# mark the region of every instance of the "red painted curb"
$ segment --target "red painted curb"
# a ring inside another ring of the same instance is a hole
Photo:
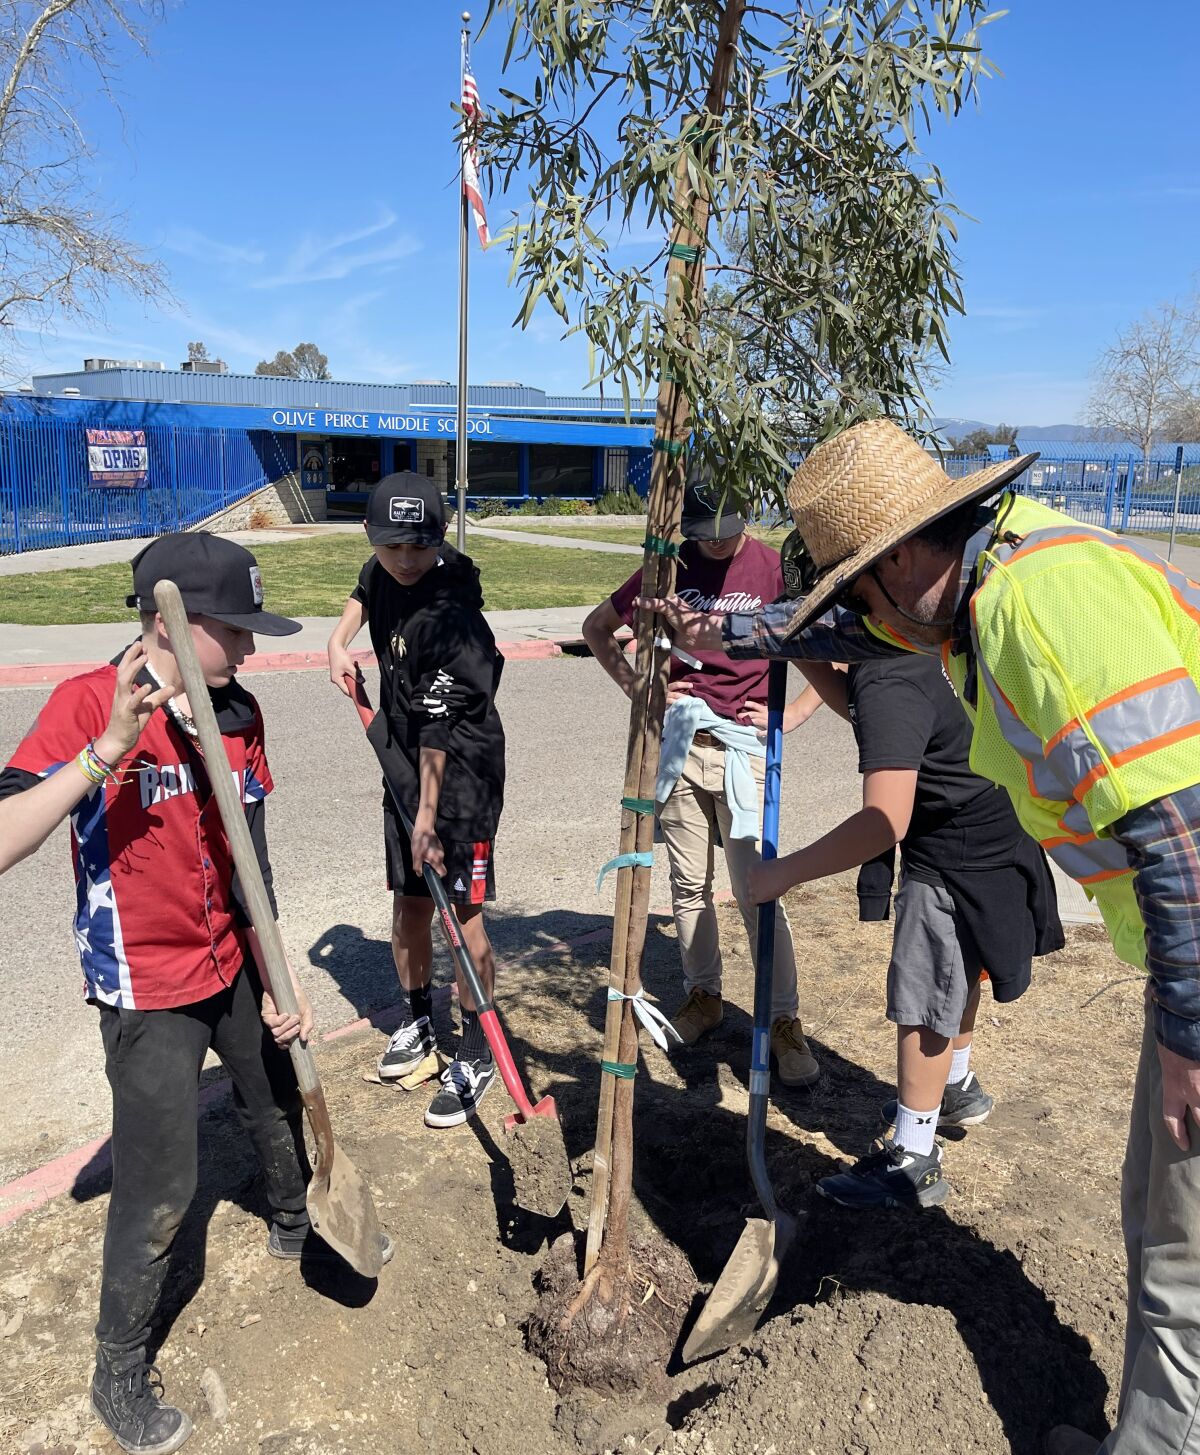
[[[58,683],[71,677],[91,671],[101,664],[93,661],[54,664],[0,665],[0,687],[24,687]],[[320,670],[328,667],[328,659],[326,651],[255,653],[246,659],[241,669],[242,675],[283,670]],[[562,656],[564,644],[578,649],[584,646],[582,638],[567,637],[554,639],[538,639],[497,643],[497,648],[507,660],[543,660]],[[369,651],[351,652],[353,660],[366,666],[375,666],[375,655]]]

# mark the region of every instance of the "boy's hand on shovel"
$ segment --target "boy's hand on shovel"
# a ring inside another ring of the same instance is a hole
[[[413,829],[410,846],[412,862],[418,874],[424,876],[425,866],[429,865],[439,877],[445,875],[445,856],[443,846],[432,824],[428,822],[423,822],[419,813]]]
[[[315,1026],[315,1017],[313,1008],[294,971],[289,964],[289,972],[297,1002],[298,1015],[284,1015],[277,1011],[273,998],[269,991],[264,991],[261,1004],[261,1016],[278,1046],[285,1048],[298,1038],[305,1045],[312,1036]]]

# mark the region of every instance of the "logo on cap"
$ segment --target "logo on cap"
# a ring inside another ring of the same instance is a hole
[[[392,523],[405,524],[419,524],[423,522],[425,517],[425,504],[422,499],[410,497],[394,497],[389,502],[389,519]]]
[[[716,513],[720,507],[720,501],[714,498],[714,482],[701,482],[693,484],[692,493],[696,501],[701,505]]]
[[[254,606],[261,606],[264,598],[264,593],[260,567],[256,564],[249,567]]]

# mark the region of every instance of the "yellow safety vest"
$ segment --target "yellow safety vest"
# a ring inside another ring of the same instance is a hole
[[[1136,967],[1145,965],[1144,930],[1124,849],[1107,832],[1123,815],[1200,780],[1200,586],[1142,545],[1010,493],[1001,498],[996,534],[980,558],[979,580],[970,602],[971,630],[979,680],[974,705],[963,693],[970,658],[943,648],[943,663],[973,722],[970,767],[1007,789],[1022,824],[1059,866],[1095,899],[1119,957]]]

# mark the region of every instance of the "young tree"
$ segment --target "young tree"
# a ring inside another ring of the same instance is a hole
[[[1185,409],[1189,394],[1194,394],[1200,362],[1200,309],[1165,303],[1148,312],[1117,337],[1097,362],[1087,416],[1089,424],[1111,431],[1140,448],[1147,470],[1153,444],[1170,435],[1169,423]]]
[[[985,0],[824,0],[795,8],[717,0],[490,0],[487,22],[506,22],[508,88],[476,125],[476,141],[503,190],[526,194],[498,241],[508,242],[524,326],[543,298],[589,347],[592,384],[616,386],[626,401],[659,386],[643,594],[670,594],[685,459],[709,464],[737,502],[779,494],[799,411],[809,438],[819,438],[868,413],[915,419],[924,411],[921,369],[930,347],[946,354],[948,317],[962,306],[952,250],[956,215],[939,172],[919,156],[918,139],[935,111],[953,117],[989,70],[976,34],[987,19]],[[654,623],[644,611],[638,619],[638,649],[623,804],[621,851],[634,857],[618,873],[609,1009],[602,1090],[584,1282],[554,1325],[561,1334],[580,1319],[601,1338],[618,1337],[642,1292],[634,1287],[628,1221],[632,1168],[632,1061],[636,1060],[636,1024],[628,997],[637,995],[649,889],[649,817],[638,808],[654,790],[667,658],[653,655]],[[663,238],[640,262],[617,235],[624,227]],[[705,308],[705,274],[723,285],[717,307]],[[554,1355],[559,1376],[572,1350],[560,1344]]]
[[[952,248],[958,218],[939,170],[919,155],[918,138],[934,113],[957,114],[988,66],[976,33],[987,20],[985,0],[831,0],[794,7],[752,6],[739,27],[729,109],[698,152],[687,118],[701,110],[725,3],[660,5],[648,0],[491,0],[487,21],[507,20],[510,84],[477,124],[483,157],[505,192],[526,192],[526,201],[498,239],[511,247],[523,325],[543,298],[590,347],[593,383],[619,388],[626,399],[650,390],[666,371],[677,378],[692,407],[696,452],[722,462],[722,477],[738,497],[772,489],[786,467],[786,402],[801,397],[808,438],[820,438],[856,418],[880,412],[913,422],[924,413],[922,361],[948,349],[948,320],[962,305]],[[689,290],[670,319],[660,273],[675,212],[672,183],[682,158],[711,209],[714,226],[705,251],[707,281],[722,285],[717,307],[706,308],[699,290]],[[635,261],[617,236],[622,227],[659,233],[664,241]],[[748,378],[744,361],[752,350],[756,368]]]
[[[260,361],[255,370],[257,375],[273,375],[308,380],[321,381],[330,379],[327,355],[320,351],[315,344],[302,342],[291,351],[280,350],[271,361]]]
[[[7,0],[0,29],[0,236],[0,325],[37,326],[54,316],[94,319],[113,288],[149,300],[166,295],[165,273],[124,236],[124,219],[88,184],[92,155],[82,123],[84,103],[98,91],[112,102],[111,82],[124,50],[146,51],[146,27],[161,14],[157,0]],[[13,346],[0,342],[0,364]]]

